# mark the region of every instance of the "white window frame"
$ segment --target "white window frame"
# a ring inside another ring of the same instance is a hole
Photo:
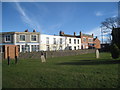
[[[37,40],[37,35],[32,34],[32,35],[29,35],[31,36],[30,39],[32,42],[36,42]],[[36,35],[36,41],[32,40],[32,36],[34,35],[35,37]]]
[[[20,34],[19,37],[19,41],[21,42],[25,42],[26,40],[26,35],[24,34]],[[25,41],[21,40],[20,36],[23,35],[25,36]]]
[[[74,44],[78,44],[77,43],[76,41],[78,40],[74,39]]]
[[[49,44],[49,37],[46,37],[46,44]]]
[[[53,44],[57,44],[56,38],[53,38]]]
[[[70,37],[69,39],[69,44],[71,44],[71,40],[72,41]]]
[[[80,40],[78,38],[77,43],[80,44]]]
[[[4,40],[5,38],[5,42],[11,42],[11,35],[9,34],[7,35],[6,34]],[[6,41],[6,35],[7,36],[10,36],[10,40],[8,41]]]
[[[63,42],[63,38],[60,38],[60,44],[64,43]]]

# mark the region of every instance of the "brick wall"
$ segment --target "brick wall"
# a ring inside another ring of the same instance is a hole
[[[82,50],[73,50],[59,51],[47,51],[43,53],[46,53],[47,58],[57,57],[70,56],[78,55],[83,54],[91,53],[95,53],[95,49],[86,49]],[[29,52],[25,53],[20,53],[19,55],[19,59],[26,59],[24,58],[29,59],[40,59],[41,53],[42,52]]]
[[[95,43],[94,47],[98,49],[102,48],[101,47],[100,45],[100,41],[97,37],[94,41],[94,45]]]
[[[12,59],[14,59],[16,55],[17,57],[19,53],[18,52],[18,46],[14,45],[4,45],[5,50],[4,53],[4,58],[7,59],[8,57],[8,56]]]

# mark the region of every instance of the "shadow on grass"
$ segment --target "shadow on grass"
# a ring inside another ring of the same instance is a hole
[[[120,60],[111,60],[107,59],[103,60],[98,59],[100,60],[78,60],[80,61],[77,60],[73,62],[69,62],[57,63],[57,65],[95,65],[108,64],[120,64]]]

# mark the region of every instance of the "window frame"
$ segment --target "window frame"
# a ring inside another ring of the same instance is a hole
[[[57,44],[56,38],[53,38],[53,44]]]
[[[71,38],[69,38],[69,44],[71,44]]]
[[[8,35],[5,35],[5,42],[11,42],[11,36],[9,33]],[[9,36],[10,36],[9,38],[10,40],[8,41],[6,37]]]
[[[31,39],[31,41],[37,42],[35,41],[37,41],[37,35],[33,35],[35,34],[31,35]],[[36,38],[36,40],[33,40],[34,37],[32,37],[33,36],[35,36]]]
[[[60,38],[60,44],[62,44],[63,40],[64,39]]]
[[[88,42],[93,42],[93,39],[92,38],[88,38]]]
[[[87,41],[87,38],[85,37],[83,37],[83,42],[88,42]],[[84,40],[85,40],[86,41],[84,41]]]
[[[74,39],[74,44],[76,44],[76,39]]]
[[[46,37],[46,44],[49,44],[49,37]]]
[[[26,40],[26,35],[25,34],[21,34],[19,35],[19,39],[21,42],[25,42]],[[24,35],[25,36],[25,40],[21,40],[21,38],[20,37]]]

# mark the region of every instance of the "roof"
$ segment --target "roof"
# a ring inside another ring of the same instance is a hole
[[[41,34],[38,32],[0,32],[0,34]]]

